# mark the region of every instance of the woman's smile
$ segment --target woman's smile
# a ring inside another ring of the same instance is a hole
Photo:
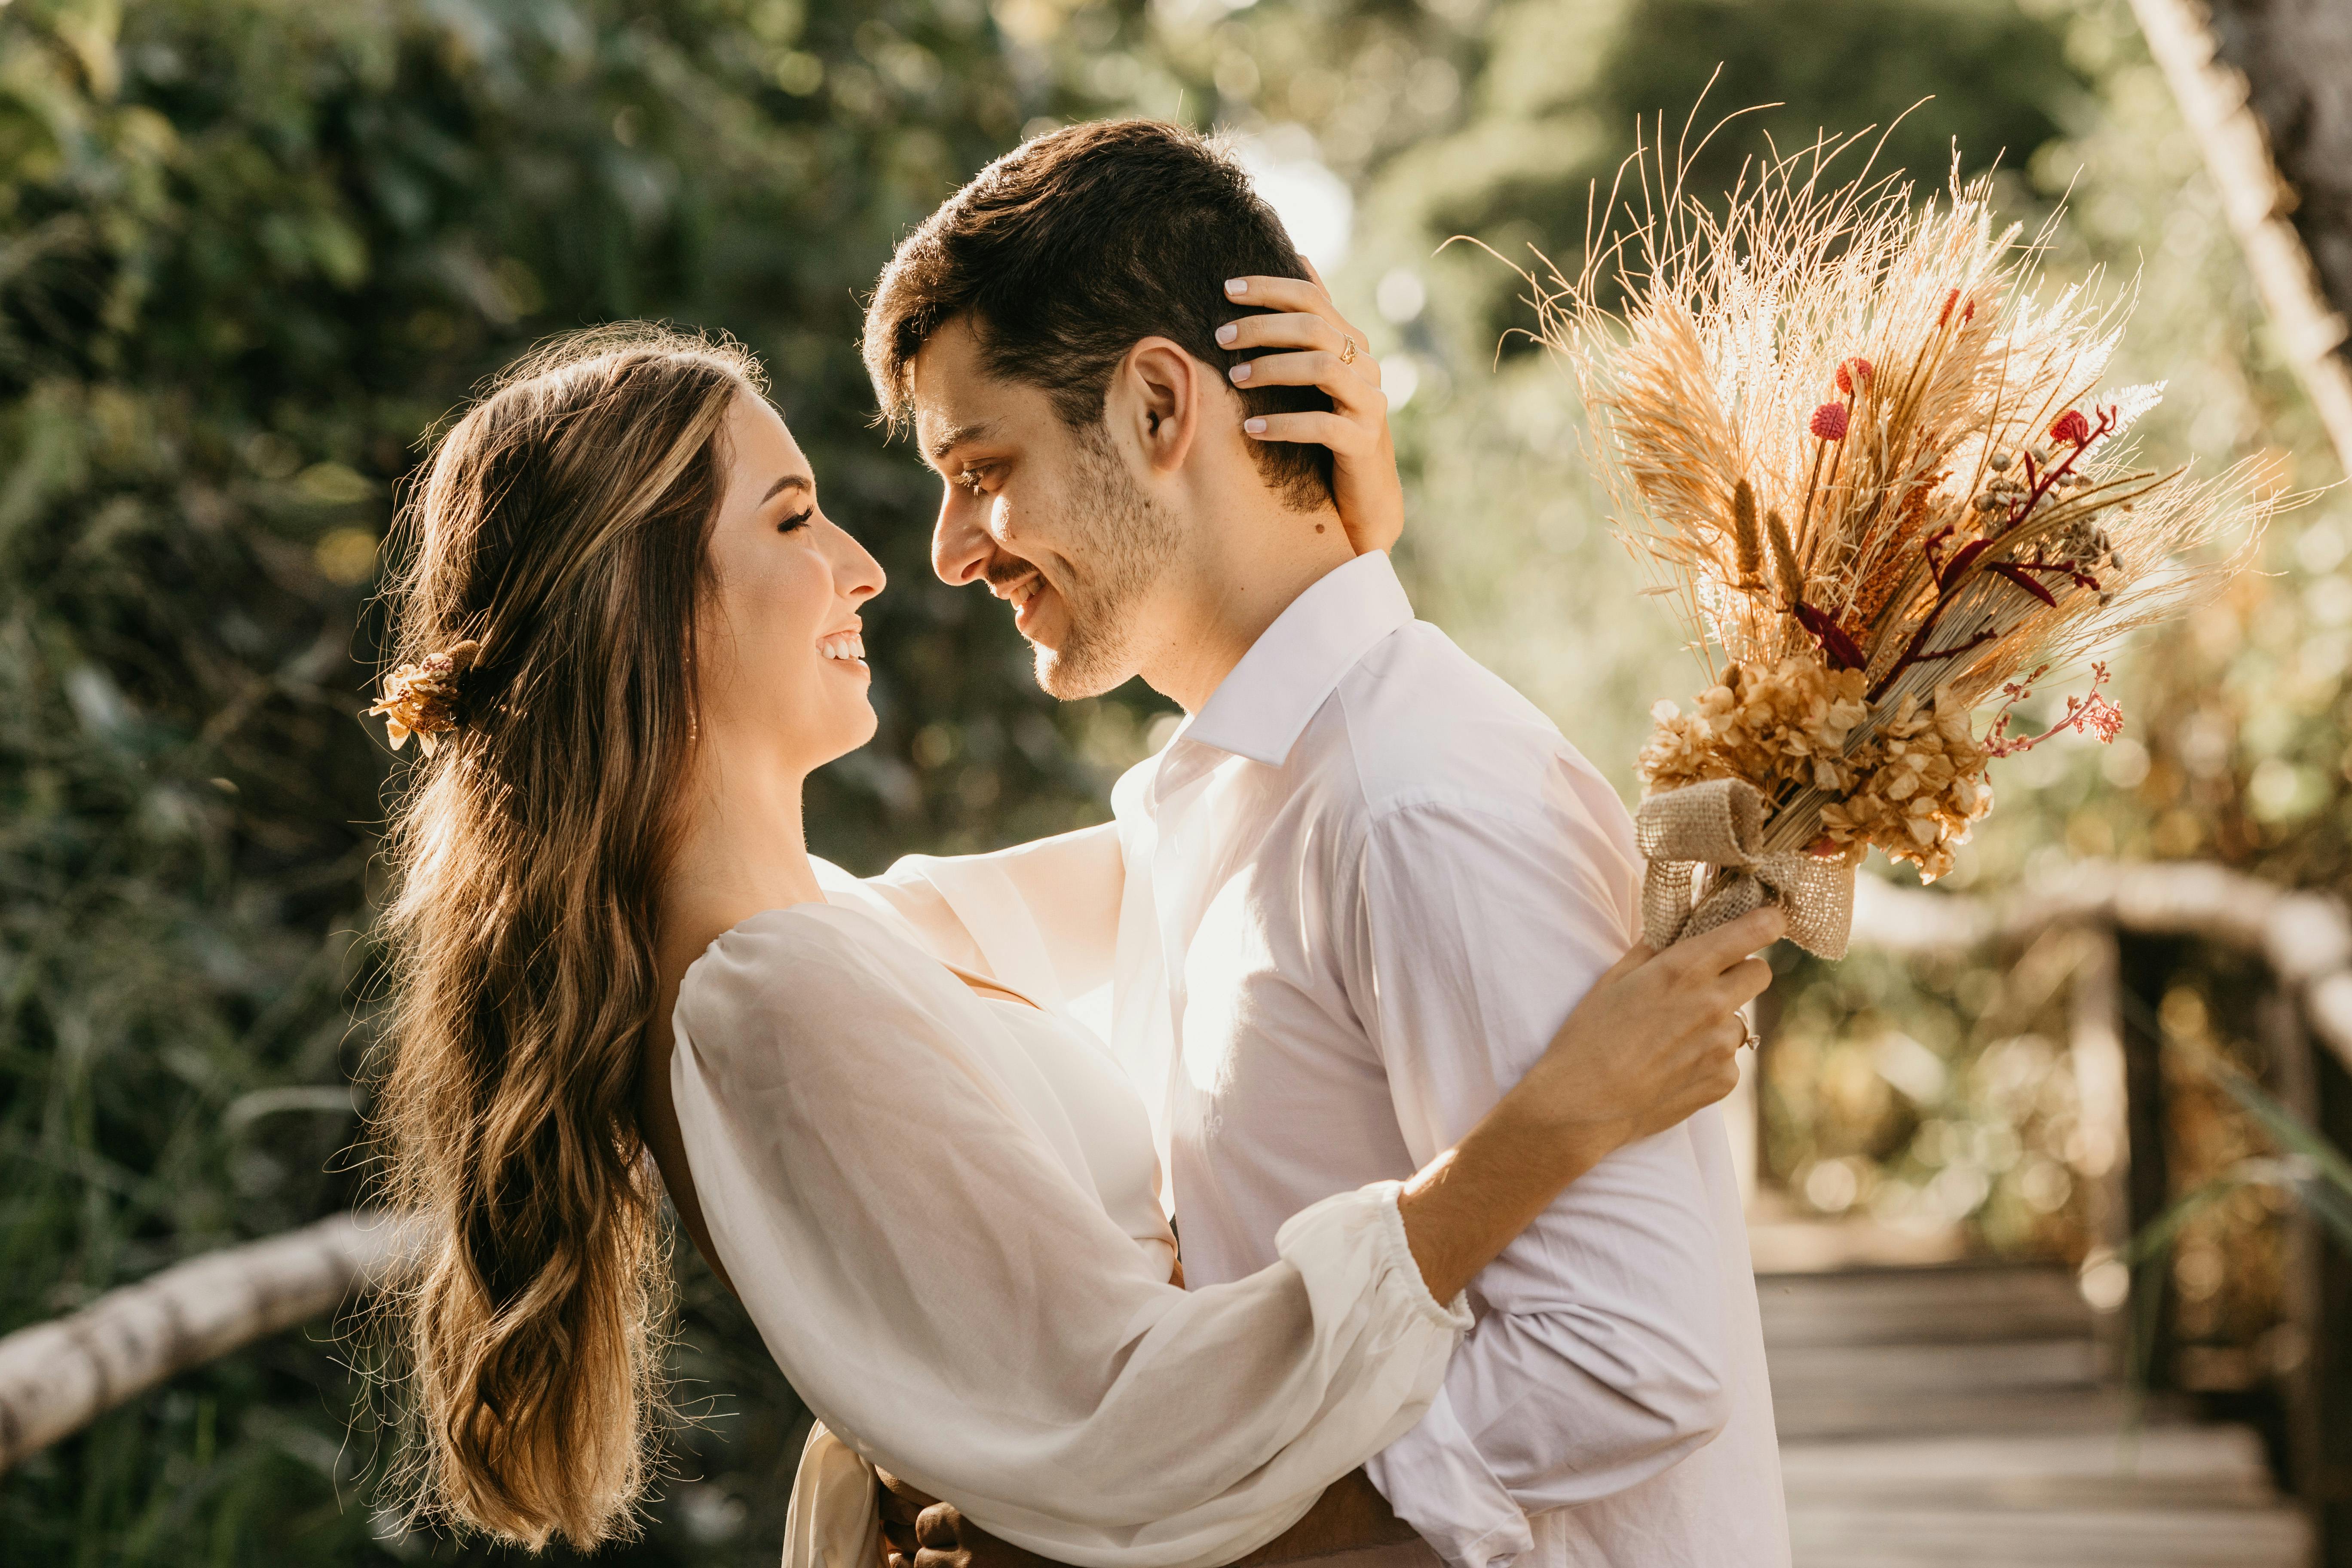
[[[817,647],[822,658],[827,661],[845,664],[861,672],[870,675],[870,668],[866,661],[861,625],[854,622],[850,626],[828,634],[818,639]]]

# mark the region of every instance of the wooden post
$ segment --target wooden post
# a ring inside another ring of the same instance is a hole
[[[2352,1568],[2352,1250],[2332,1242],[2316,1256],[2314,1308],[2315,1331],[2303,1378],[2310,1390],[2315,1407],[2317,1459],[2312,1498],[2315,1504],[2324,1568]],[[2352,1150],[2352,1075],[2338,1054],[2315,1050],[2307,1055],[2313,1079],[2314,1124],[2340,1149]]]
[[[2321,1315],[2325,1243],[2315,1220],[2298,1205],[2282,1216],[2285,1230],[2283,1266],[2283,1322],[2273,1332],[2281,1337],[2270,1370],[2284,1404],[2288,1482],[2319,1530],[2325,1510],[2322,1469],[2325,1457],[2319,1392],[2314,1377],[2315,1361],[2326,1324]],[[2294,996],[2273,984],[2258,1003],[2257,1026],[2267,1059],[2272,1090],[2293,1114],[2309,1125],[2316,1122],[2317,1095],[2312,1048]]]
[[[2077,934],[2078,954],[2069,991],[2069,1056],[2076,1086],[2080,1147],[2075,1163],[2079,1174],[2086,1179],[2086,1226],[2096,1249],[2111,1260],[2118,1258],[2132,1237],[2130,1119],[2126,1063],[2123,1040],[2118,941],[2113,926],[2103,921],[2086,924]],[[2126,1314],[2112,1310],[2100,1311],[2097,1323],[2103,1349],[2116,1375],[2126,1372],[2119,1360],[2126,1340]]]
[[[2164,1212],[2171,1201],[2161,1039],[2133,1016],[2119,1018],[2126,1081],[2128,1167],[2125,1184],[2129,1234],[2137,1235]],[[2132,995],[2152,1015],[2160,1006],[2168,978],[2178,966],[2179,941],[2124,931],[2118,935],[2118,996]],[[2177,1311],[2175,1297],[2167,1289],[2156,1316],[2152,1346],[2146,1347],[2150,1388],[2169,1386]]]

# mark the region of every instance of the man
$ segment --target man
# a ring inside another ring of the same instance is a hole
[[[945,481],[933,564],[950,584],[982,584],[1013,605],[1046,690],[1083,699],[1139,674],[1190,715],[1175,740],[1118,781],[1112,825],[983,858],[907,860],[867,885],[947,956],[1097,1021],[1151,1104],[1191,1286],[1231,1279],[1271,1262],[1281,1221],[1331,1193],[1408,1173],[1465,1132],[1535,1058],[1578,998],[1635,937],[1640,863],[1622,804],[1543,715],[1412,615],[1384,552],[1357,553],[1343,516],[1380,538],[1393,481],[1374,372],[1343,320],[1307,284],[1282,227],[1229,160],[1181,129],[1133,121],[1078,126],[1034,141],[985,171],[905,242],[867,315],[866,355],[879,392]],[[1778,1564],[1789,1554],[1759,1327],[1734,1173],[1717,1111],[1605,1161],[1482,1274],[1472,1294],[1476,1319],[1428,1416],[1304,1521],[1284,1550],[1332,1551],[1418,1537],[1382,1553],[1401,1564]]]

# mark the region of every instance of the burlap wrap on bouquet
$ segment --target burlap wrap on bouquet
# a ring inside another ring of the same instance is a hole
[[[1787,938],[1823,958],[1842,959],[1848,946],[1853,912],[1853,868],[1841,859],[1824,859],[1804,852],[1759,853],[1766,804],[1760,792],[1744,780],[1720,778],[1652,796],[1643,802],[1636,815],[1638,846],[1649,861],[1643,899],[1643,942],[1655,950],[1717,928],[1769,903],[1783,907]],[[1693,904],[1694,876],[1703,867],[1710,869],[1702,896]]]

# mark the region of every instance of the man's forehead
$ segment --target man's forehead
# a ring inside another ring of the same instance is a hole
[[[935,462],[960,446],[971,442],[1010,437],[1026,428],[1041,409],[1045,395],[1033,384],[1000,374],[990,365],[978,337],[967,321],[958,318],[933,333],[914,356],[908,367],[908,387],[917,443],[924,457]]]
[[[916,426],[918,441],[925,457],[934,462],[942,461],[957,448],[972,442],[986,440],[998,432],[1002,421],[992,419],[958,422],[949,416],[936,416],[919,405]]]
[[[991,419],[984,406],[988,378],[982,374],[969,329],[961,321],[948,322],[926,341],[908,364],[908,390],[914,406],[914,426],[919,445],[925,456],[936,458],[961,442],[973,437]]]

